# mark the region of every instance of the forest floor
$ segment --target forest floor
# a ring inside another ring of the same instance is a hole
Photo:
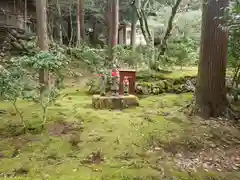
[[[209,178],[207,179],[240,179],[240,126],[229,121],[212,120],[204,121],[196,117],[189,117],[178,110],[192,99],[192,93],[178,94],[165,94],[140,98],[140,106],[120,111],[98,110],[91,109],[91,96],[87,95],[77,86],[65,88],[54,106],[49,107],[47,124],[44,132],[38,133],[40,110],[36,105],[21,101],[18,105],[24,113],[25,120],[30,128],[28,134],[21,134],[16,125],[19,119],[10,104],[0,103],[0,179],[29,179],[88,180],[98,179],[109,180],[124,180],[139,179],[146,180],[157,179],[162,180],[166,179],[193,180]]]

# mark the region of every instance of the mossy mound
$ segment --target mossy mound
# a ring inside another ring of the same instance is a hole
[[[92,98],[92,106],[97,109],[122,109],[130,107],[137,106],[139,105],[139,102],[137,97],[133,95],[123,96],[106,96],[94,95]]]
[[[195,90],[196,80],[196,73],[191,71],[172,71],[174,72],[168,71],[163,71],[159,72],[151,71],[143,71],[138,73],[137,72],[136,80],[137,78],[136,89],[136,94],[143,95],[149,95],[151,94],[156,95],[164,93],[177,93],[177,94],[181,93],[192,92]]]
[[[152,94],[156,95],[164,93],[175,93],[180,94],[178,93],[194,92],[196,83],[196,78],[187,76],[188,77],[182,77],[178,79],[169,79],[159,80],[156,82],[138,82],[136,86],[136,94],[143,95],[148,95]]]
[[[137,72],[136,76],[136,80],[139,81],[144,82],[155,81],[164,80],[165,78],[164,74],[155,72],[141,71],[139,72]]]
[[[143,71],[137,72],[136,76],[136,80],[139,82],[152,82],[162,80],[168,79],[175,80],[181,79],[187,77],[195,77],[197,76],[197,72],[196,70],[192,70],[178,71],[180,70],[168,71],[163,70],[159,71]]]

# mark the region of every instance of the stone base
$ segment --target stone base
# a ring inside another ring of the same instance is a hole
[[[139,105],[139,101],[137,97],[133,95],[123,96],[124,95],[114,96],[107,96],[93,95],[92,100],[92,104],[93,108],[98,109],[122,109],[130,107],[138,106]]]

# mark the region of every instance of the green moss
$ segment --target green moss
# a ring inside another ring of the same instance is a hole
[[[179,106],[185,103],[191,99],[192,93],[179,95],[173,94],[163,94],[159,96],[151,96],[141,99],[139,107],[126,109],[122,111],[97,110],[91,109],[91,96],[87,96],[76,88],[70,88],[63,91],[61,96],[53,106],[49,107],[47,125],[54,125],[55,122],[75,123],[79,124],[82,128],[71,131],[54,136],[49,133],[49,129],[43,132],[28,132],[28,134],[14,137],[0,135],[0,173],[16,176],[15,179],[67,179],[71,180],[79,179],[84,180],[99,179],[112,179],[116,180],[131,179],[142,179],[147,180],[160,178],[161,172],[151,167],[151,163],[162,155],[158,153],[151,153],[146,156],[141,157],[140,154],[144,154],[153,143],[155,141],[166,141],[177,136],[181,136],[186,127],[190,126],[185,116],[177,112]],[[41,114],[38,106],[21,101],[19,104],[26,120],[32,126],[37,126],[40,121]],[[3,131],[7,131],[6,126],[12,123],[19,122],[18,117],[10,113],[0,115],[0,127]],[[104,161],[99,164],[88,164],[83,162],[93,152],[100,151],[103,156]],[[80,141],[77,146],[73,147],[71,143],[71,139],[76,132],[79,136]],[[7,112],[12,112],[13,108],[5,102],[0,104]],[[180,122],[172,117],[177,117],[184,120]],[[18,173],[26,170],[26,174],[16,173],[16,169]],[[168,161],[162,160],[161,163],[169,163]],[[18,154],[13,156],[17,149]],[[170,172],[169,177],[172,177]],[[162,83],[161,86],[166,85]],[[11,179],[10,177],[4,179]]]
[[[187,85],[186,86],[186,82],[189,80],[193,83],[194,83],[195,77],[193,76],[181,76],[173,78],[171,77],[164,77],[164,79],[161,78],[162,80],[155,78],[154,80],[149,77],[148,76],[150,75],[147,75],[147,79],[149,80],[145,81],[139,80],[137,83],[136,89],[136,93],[140,95],[147,95],[151,94],[156,95],[161,94],[165,92],[170,93],[180,93],[193,92],[194,87],[193,89],[191,86]]]
[[[180,70],[176,70],[169,74],[167,74],[166,73],[165,78],[176,79],[177,79],[188,76],[191,77],[196,77],[197,75],[197,69],[189,69],[187,70],[182,71]]]
[[[197,75],[197,69],[193,68],[194,69],[187,69],[183,71],[179,70],[169,71],[164,72],[148,71],[143,71],[137,72],[136,77],[137,81],[142,82],[140,81],[146,82],[150,82],[162,80],[166,79],[170,80],[174,80],[172,81],[186,77],[196,77]]]
[[[145,105],[150,104],[154,105],[153,98],[144,99],[141,106],[135,109],[129,109],[122,111],[94,110],[88,105],[91,105],[91,97],[76,93],[70,93],[70,90],[64,92],[57,102],[57,106],[50,106],[48,113],[48,123],[61,120],[68,122],[74,121],[83,123],[84,129],[80,136],[81,142],[78,149],[74,149],[71,147],[67,137],[60,137],[54,138],[48,136],[47,131],[42,135],[31,135],[32,139],[20,149],[20,154],[15,158],[8,157],[14,152],[14,144],[9,144],[1,152],[7,157],[1,160],[1,167],[0,172],[11,172],[13,168],[19,169],[23,162],[30,165],[28,174],[28,178],[40,176],[41,172],[47,173],[52,178],[69,178],[80,177],[88,179],[94,174],[96,177],[103,173],[103,178],[114,177],[119,177],[120,180],[123,176],[136,177],[137,171],[145,172],[142,174],[151,174],[154,170],[149,169],[144,166],[136,169],[131,167],[126,166],[126,162],[119,157],[124,157],[128,154],[132,158],[138,160],[136,154],[141,152],[138,146],[134,145],[136,143],[140,145],[145,141],[144,136],[158,129],[164,136],[168,136],[166,127],[175,129],[179,127],[176,124],[167,122],[164,118],[158,115],[154,115],[153,120],[157,122],[151,125],[146,121],[144,121],[144,115],[143,108],[152,108]],[[99,150],[103,151],[105,162],[100,167],[102,173],[85,167],[81,165],[81,161],[91,153]],[[41,115],[38,111],[39,107],[32,105],[30,114],[25,103],[25,101],[21,107],[24,113],[26,119],[32,120],[31,125],[37,124]],[[12,118],[11,113],[3,117],[8,119]],[[0,141],[3,145],[9,140]],[[120,172],[118,169],[123,165]],[[9,106],[6,110],[12,109]],[[13,118],[17,121],[17,116]],[[73,169],[78,169],[74,173]]]

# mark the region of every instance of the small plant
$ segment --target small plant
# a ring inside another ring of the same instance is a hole
[[[4,100],[6,100],[12,104],[14,108],[16,113],[19,117],[24,130],[24,132],[26,128],[26,124],[25,124],[23,115],[17,104],[17,101],[22,98],[24,97],[24,91],[27,91],[28,83],[27,78],[24,74],[24,72],[21,68],[17,66],[12,66],[14,67],[7,68],[1,67],[0,76],[0,90],[1,98]]]
[[[37,103],[41,109],[41,116],[42,128],[45,124],[47,119],[47,111],[49,106],[56,100],[59,95],[60,84],[63,79],[61,73],[61,69],[67,65],[68,63],[62,51],[53,51],[51,52],[40,52],[35,54],[31,56],[22,56],[11,59],[12,64],[6,68],[1,67],[0,78],[0,83],[1,87],[0,91],[2,99],[6,100],[12,103],[17,115],[18,115],[25,130],[26,130],[26,125],[21,110],[17,107],[17,102],[19,99],[23,99]],[[52,84],[40,92],[41,87],[42,87],[38,80],[38,73],[43,70],[47,70],[51,75]]]
[[[49,105],[50,105],[55,102],[55,101],[59,95],[60,94],[57,88],[50,88],[52,89],[47,89],[44,93],[40,94],[39,103],[41,107],[42,111],[42,128],[46,122],[47,118],[47,112]]]
[[[32,70],[33,72],[30,79],[34,79],[34,77],[39,74],[37,73],[43,70],[48,70],[51,83],[50,83],[49,87],[47,87],[41,92],[40,93],[41,86],[42,85],[37,83],[39,82],[35,80],[36,86],[34,87],[40,91],[33,91],[28,97],[24,97],[30,100],[31,100],[40,105],[42,112],[42,126],[43,128],[45,124],[47,119],[47,110],[50,105],[55,102],[55,101],[59,95],[60,83],[62,82],[63,78],[61,74],[61,69],[67,65],[68,63],[65,56],[64,55],[61,51],[57,52],[58,51],[55,51],[51,53],[49,52],[41,52],[32,57],[27,57],[25,56],[19,59],[19,64],[24,68]]]
[[[47,118],[47,114],[49,106],[55,103],[56,99],[59,97],[60,93],[59,94],[59,89],[55,87],[51,87],[46,89],[41,93],[37,92],[36,91],[32,93],[32,94],[27,97],[24,98],[34,102],[40,106],[41,110],[41,121],[42,123],[41,126],[43,130],[45,123],[46,125]]]

